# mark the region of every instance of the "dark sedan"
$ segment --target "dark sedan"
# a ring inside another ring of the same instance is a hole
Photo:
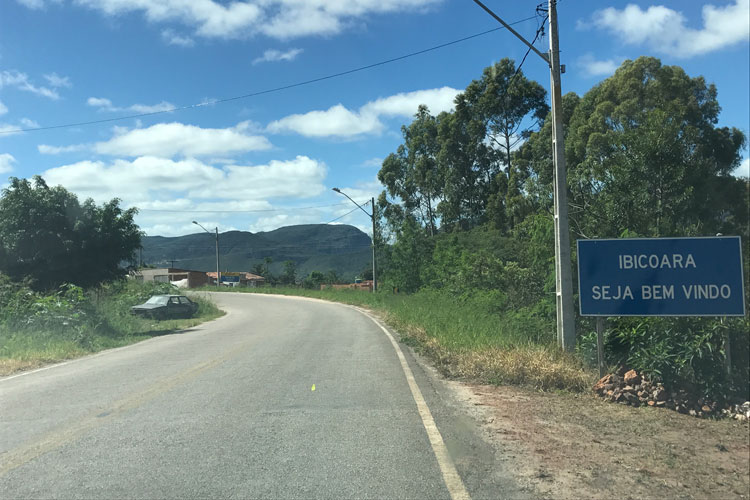
[[[130,309],[133,314],[160,319],[175,318],[183,318],[190,317],[197,311],[198,305],[186,297],[181,295],[155,295],[150,298],[143,304],[134,306]]]

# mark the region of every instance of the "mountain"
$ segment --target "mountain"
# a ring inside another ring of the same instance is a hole
[[[312,224],[282,227],[273,231],[256,233],[237,231],[230,231],[219,234],[219,245],[220,265],[222,271],[250,271],[255,264],[263,262],[267,256],[274,260],[270,267],[273,274],[281,273],[284,261],[290,260],[296,263],[298,276],[303,277],[315,270],[325,272],[334,269],[341,278],[351,279],[371,264],[371,241],[369,236],[353,226],[341,225]],[[147,236],[142,239],[142,258],[145,265],[171,267],[207,271],[216,271],[215,235],[202,232],[178,237]]]

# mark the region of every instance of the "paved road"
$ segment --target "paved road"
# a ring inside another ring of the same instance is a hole
[[[461,498],[466,492],[473,498],[518,498],[522,493],[500,468],[495,452],[481,440],[472,422],[444,391],[440,381],[419,366],[405,347],[403,356],[389,337],[372,319],[350,307],[317,301],[260,295],[224,293],[213,295],[227,316],[193,329],[26,374],[0,379],[0,498]]]

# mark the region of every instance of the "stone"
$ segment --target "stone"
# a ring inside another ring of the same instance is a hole
[[[630,370],[624,374],[624,380],[626,384],[631,385],[639,384],[641,380],[641,378],[635,370]]]
[[[708,407],[710,406],[704,404],[701,408],[702,411],[706,413],[711,413],[712,411],[711,407]]]
[[[662,401],[662,402],[667,400],[667,393],[663,388],[659,388],[652,394],[654,395],[654,399],[658,401]]]
[[[613,383],[612,382],[612,376],[613,375],[609,374],[601,378],[593,387],[593,391],[596,392],[601,392],[605,389],[605,385]]]
[[[657,407],[665,407],[666,405],[666,401],[657,401],[656,404]]]
[[[623,389],[624,392],[634,392],[634,387],[630,385],[626,385]]]
[[[647,405],[652,407],[655,406],[656,402],[652,400],[648,400]]]

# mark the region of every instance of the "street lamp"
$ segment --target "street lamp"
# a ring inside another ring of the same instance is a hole
[[[375,241],[376,212],[376,207],[374,201],[374,197],[371,198],[372,214],[369,213],[361,206],[345,193],[335,186],[332,190],[345,196],[364,212],[372,221],[372,255],[373,291],[374,294],[377,290],[376,271],[376,264]]]
[[[218,227],[215,228],[216,246],[216,260],[217,280],[216,282],[217,288],[219,287],[221,282],[219,262],[219,242]],[[197,225],[205,231],[210,234],[212,233],[196,221],[192,221],[192,223]]]

